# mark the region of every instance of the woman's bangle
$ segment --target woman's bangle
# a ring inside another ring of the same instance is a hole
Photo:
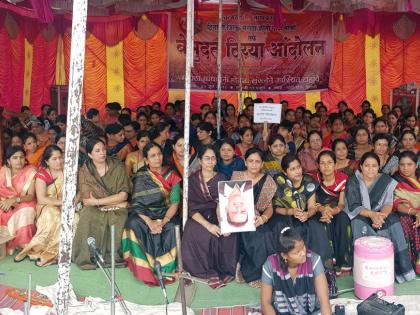
[[[268,222],[268,217],[267,216],[263,214],[262,216],[261,214],[261,218],[263,219],[264,224]]]
[[[169,216],[164,216],[163,220],[162,220],[163,222],[166,218],[167,222],[165,223],[163,224],[165,224],[169,222],[170,222],[171,218],[167,217]]]

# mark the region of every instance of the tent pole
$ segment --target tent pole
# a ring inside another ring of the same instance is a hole
[[[221,137],[221,100],[222,78],[222,25],[222,21],[223,5],[222,0],[219,0],[219,9],[218,32],[218,37],[217,72],[217,137],[219,141]]]
[[[241,8],[240,10],[241,4],[241,0],[238,0],[237,10],[238,22],[237,43],[238,41],[238,64],[239,84],[239,113],[242,114],[243,108],[242,109],[243,105],[242,84],[242,77],[241,56]]]
[[[188,182],[189,172],[190,144],[189,140],[190,132],[190,104],[191,82],[191,72],[193,57],[194,35],[193,31],[194,15],[194,0],[187,0],[187,24],[186,47],[186,59],[185,82],[185,102],[184,125],[184,139],[185,143],[184,148],[184,163],[183,186],[183,228],[185,225],[187,220],[188,214]]]
[[[57,314],[63,315],[68,313],[68,307],[70,280],[70,272],[72,248],[73,225],[75,209],[74,203],[76,196],[80,132],[81,112],[83,93],[83,82],[85,53],[86,31],[87,9],[88,0],[73,0],[72,23],[71,54],[70,64],[69,94],[67,118],[68,116],[66,132],[65,163],[64,168],[64,185],[62,203],[60,238],[58,264],[58,277],[59,289],[57,297],[56,306]]]

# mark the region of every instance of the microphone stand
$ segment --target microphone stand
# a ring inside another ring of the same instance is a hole
[[[115,315],[115,227],[113,224],[111,227],[111,301],[111,315]]]
[[[95,251],[95,262],[101,270],[108,281],[111,287],[111,298],[110,302],[111,310],[111,315],[115,315],[115,302],[118,301],[125,315],[132,315],[131,311],[128,308],[123,298],[120,290],[118,286],[115,281],[115,227],[113,224],[111,227],[111,268],[111,272],[102,265],[101,260]]]
[[[27,299],[25,303],[23,305],[24,311],[24,315],[30,315],[31,301],[31,292],[32,280],[32,276],[30,273],[28,276],[28,284],[27,295]]]

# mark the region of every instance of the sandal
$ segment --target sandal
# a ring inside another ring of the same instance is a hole
[[[21,262],[27,258],[27,257],[26,255],[22,257],[19,257],[19,254],[15,256],[14,261],[16,263],[17,263]]]

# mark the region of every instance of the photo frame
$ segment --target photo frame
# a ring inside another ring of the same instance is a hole
[[[220,223],[221,234],[231,233],[255,231],[255,211],[252,181],[248,180],[234,180],[230,181],[220,181],[218,185],[219,201]]]

